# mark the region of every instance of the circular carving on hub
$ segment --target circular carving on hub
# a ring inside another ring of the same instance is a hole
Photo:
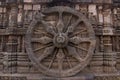
[[[65,37],[60,35],[56,37],[56,42],[59,44],[63,44],[65,41]]]
[[[76,75],[79,72],[85,67],[86,67],[91,58],[92,58],[93,52],[95,48],[95,36],[94,31],[91,25],[85,16],[79,12],[76,11],[68,7],[63,7],[57,6],[59,7],[54,7],[43,10],[41,13],[36,13],[36,14],[33,20],[30,24],[27,31],[25,39],[26,49],[27,52],[31,61],[36,68],[41,72],[46,75],[56,77],[64,77]]]
[[[62,48],[66,46],[67,46],[68,42],[68,38],[66,34],[62,33],[60,33],[56,35],[53,40],[54,44],[57,48]]]

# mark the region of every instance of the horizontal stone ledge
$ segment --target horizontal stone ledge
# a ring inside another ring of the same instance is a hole
[[[26,29],[24,28],[17,28],[13,29],[11,28],[7,28],[5,29],[0,29],[0,35],[12,35],[10,34],[15,35],[13,34],[18,35],[24,35],[26,33]]]

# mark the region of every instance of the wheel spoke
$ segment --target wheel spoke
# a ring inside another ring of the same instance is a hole
[[[57,27],[59,33],[61,33],[63,31],[64,25],[62,17],[63,12],[59,12],[59,19],[56,27]]]
[[[42,54],[42,56],[41,54],[38,60],[41,61],[48,56],[53,53],[54,49],[53,45],[52,47],[50,47],[46,48]]]
[[[67,53],[68,53],[66,48],[63,49],[63,50],[66,57],[66,59],[70,68],[72,68],[72,65],[70,61],[68,55],[67,57]]]
[[[63,20],[62,19],[63,12],[61,11],[59,11],[59,20]]]
[[[32,42],[36,42],[44,44],[48,44],[48,43],[52,42],[52,39],[46,36],[39,38],[34,38],[33,37]]]
[[[77,48],[83,51],[88,52],[88,50],[79,46],[75,45],[71,44],[73,45],[70,44],[70,46]]]
[[[55,32],[52,26],[49,26],[48,23],[43,20],[43,18],[46,16],[44,15],[43,14],[38,12],[37,14],[36,14],[38,19],[40,19],[40,21],[44,26],[46,31],[49,33],[54,35],[55,33]]]
[[[40,29],[36,29],[38,30],[34,30],[34,32],[39,32],[39,33],[44,31]]]
[[[72,19],[73,15],[72,14],[69,18],[66,26],[68,27]]]
[[[77,36],[70,38],[70,42],[74,43],[75,44],[79,44],[85,42],[90,42],[90,39],[88,38],[81,38]]]
[[[35,15],[34,19],[38,20],[38,21],[43,19],[45,16],[44,14],[38,11],[35,12],[36,17]]]
[[[53,27],[49,25],[48,26],[48,22],[47,24],[44,20],[41,20],[41,22],[44,26],[46,31],[51,34],[54,35],[56,34]]]
[[[58,51],[57,47],[54,51],[54,54],[50,63],[48,68],[50,69],[55,59],[56,55]]]
[[[37,52],[38,51],[46,48],[52,46],[52,44],[48,44],[44,46],[36,49],[32,51]]]
[[[82,29],[84,30],[81,30],[72,34],[72,35],[69,36],[72,37],[81,33],[87,31],[87,29]]]
[[[50,34],[48,34],[48,33],[41,30],[37,30],[33,32],[35,33],[33,34],[37,35],[41,35],[50,37],[54,37]]]
[[[35,31],[34,34],[45,34],[47,33],[40,31],[42,32],[38,31],[40,32]]]
[[[57,56],[58,62],[58,67],[61,72],[63,69],[63,63],[65,56],[62,49],[59,49]]]
[[[75,23],[70,26],[76,27],[82,20],[79,18]]]
[[[83,20],[79,19],[77,21],[70,26],[68,28],[66,33],[69,34],[67,33],[72,33],[77,25]]]
[[[73,15],[72,14],[69,18],[67,23],[64,29],[64,33],[65,32],[69,25],[72,19]]]
[[[36,30],[34,30],[34,34],[46,34],[46,32],[42,30],[38,29]]]
[[[74,47],[68,46],[67,45],[68,53],[75,58],[80,62],[83,61],[83,60],[76,51],[76,49]]]

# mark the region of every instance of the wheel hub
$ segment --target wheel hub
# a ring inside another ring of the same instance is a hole
[[[66,34],[62,33],[58,33],[54,38],[53,41],[55,46],[59,48],[63,48],[63,47],[67,46],[68,42],[68,38]]]

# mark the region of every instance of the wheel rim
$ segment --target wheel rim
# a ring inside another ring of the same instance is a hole
[[[26,42],[25,40],[26,45],[26,49],[30,59],[32,61],[33,65],[37,67],[41,72],[47,75],[57,77],[65,77],[74,75],[81,71],[88,63],[92,57],[95,46],[95,37],[93,29],[91,25],[87,19],[80,13],[68,7],[52,7],[41,12],[45,15],[43,15],[40,13],[36,14],[35,18],[34,19],[31,23],[27,31],[26,36]],[[48,18],[52,16],[54,18]]]

